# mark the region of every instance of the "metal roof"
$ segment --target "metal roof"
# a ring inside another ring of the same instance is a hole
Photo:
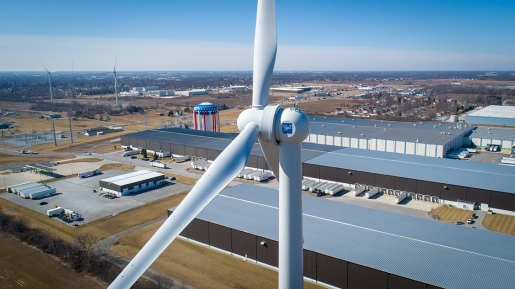
[[[301,162],[333,167],[350,169],[381,174],[457,185],[506,192],[515,193],[515,187],[512,182],[515,177],[515,168],[493,164],[437,158],[368,150],[307,143],[302,143]],[[128,134],[124,136],[148,139],[218,150],[224,150],[238,134],[230,134],[173,128],[157,129]],[[263,156],[260,145],[255,143],[250,155]],[[359,123],[366,123],[370,120],[354,120]]]
[[[124,136],[171,143],[191,146],[215,150],[224,150],[239,134],[228,133],[220,133],[187,129],[175,128],[166,128],[164,129],[155,129],[128,134]],[[340,149],[342,147],[306,143],[302,143],[301,159],[304,161],[329,151]],[[251,155],[256,156],[263,156],[261,148],[258,142],[256,142],[251,152]]]
[[[515,193],[515,188],[514,184],[515,176],[515,168],[501,165],[467,161],[449,159],[433,158],[368,150],[349,148],[344,148],[317,156],[305,162],[324,166],[342,168],[380,174],[397,176],[411,179],[422,180],[497,191]]]
[[[121,186],[153,178],[157,177],[164,176],[163,174],[152,171],[144,170],[141,170],[133,172],[130,173],[117,176],[101,180],[101,181],[115,184]]]
[[[303,212],[304,248],[316,252],[411,279],[445,288],[515,288],[515,237],[471,228],[374,209],[303,195]],[[224,190],[199,214],[197,218],[278,241],[278,190],[245,184],[241,184]]]
[[[505,106],[495,105],[491,105],[484,108],[477,110],[474,111],[466,115],[468,116],[466,117],[471,116],[487,117],[504,118],[515,118],[515,106]]]
[[[469,137],[471,138],[475,138],[492,139],[498,140],[515,141],[515,129],[495,128],[479,127],[473,131],[470,135]]]
[[[416,142],[441,145],[453,140],[462,133],[472,130],[475,126],[452,123],[422,122],[413,123],[401,122],[381,121],[361,119],[354,119],[316,116],[309,116],[311,133],[314,134],[356,138],[367,139],[380,139],[411,142]]]

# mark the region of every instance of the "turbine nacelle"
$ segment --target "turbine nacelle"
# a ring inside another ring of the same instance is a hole
[[[309,133],[309,120],[305,113],[296,108],[285,108],[281,105],[268,105],[262,109],[253,107],[242,112],[238,118],[237,122],[240,132],[250,123],[256,123],[259,127],[261,141],[263,141],[268,144],[278,145],[280,142],[295,143],[300,143],[305,140]]]

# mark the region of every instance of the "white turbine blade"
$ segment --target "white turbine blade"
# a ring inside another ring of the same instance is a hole
[[[257,10],[256,26],[254,48],[253,86],[253,96],[252,107],[265,107],[268,103],[270,84],[275,62],[277,46],[276,15],[275,0],[259,0]]]
[[[276,145],[271,143],[267,143],[259,138],[259,142],[264,155],[266,160],[268,164],[272,170],[276,178],[279,179],[279,146]]]
[[[115,74],[116,70],[116,66],[117,58],[115,58],[115,62],[113,71]]]
[[[249,123],[233,142],[224,150],[212,164],[195,186],[167,220],[163,224],[142,249],[125,268],[108,288],[129,288],[159,256],[179,234],[215,196],[233,180],[244,168],[250,154],[253,145],[258,137],[259,131],[258,125],[254,123]]]
[[[43,66],[47,73],[49,73],[49,72],[43,64],[39,61],[42,66]]]

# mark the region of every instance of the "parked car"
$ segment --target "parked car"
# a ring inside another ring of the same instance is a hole
[[[467,224],[472,224],[474,222],[472,218],[467,220]]]
[[[84,153],[87,155],[91,155],[92,154],[88,152]]]
[[[45,205],[49,203],[47,202],[40,202],[39,204],[41,205]]]
[[[457,221],[456,223],[455,221],[455,225],[462,225],[465,223],[461,221]]]
[[[134,156],[130,156],[131,159],[136,159],[138,157]]]

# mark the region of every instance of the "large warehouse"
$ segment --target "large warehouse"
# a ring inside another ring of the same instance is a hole
[[[328,145],[398,153],[423,156],[444,158],[447,151],[460,148],[463,144],[464,136],[471,132],[475,127],[470,125],[465,125],[453,123],[437,123],[423,122],[413,123],[380,121],[361,119],[346,119],[331,117],[309,116],[311,132],[305,142]]]
[[[503,126],[515,126],[515,106],[509,106],[491,105],[484,108],[476,110],[470,113],[465,114],[460,116],[459,120],[467,123],[478,124],[505,125]]]
[[[515,237],[471,228],[374,209],[303,195],[304,276],[314,281],[342,288],[406,289],[461,288],[515,288]],[[276,267],[278,262],[278,191],[245,183],[222,190],[180,235],[184,237],[254,261]],[[170,208],[169,216],[174,208]]]
[[[113,193],[119,197],[143,190],[147,189],[152,188],[159,185],[164,181],[165,177],[163,174],[152,171],[144,170],[141,170],[105,179],[99,181],[99,183],[101,190]]]
[[[499,145],[501,149],[511,149],[515,144],[515,129],[493,128],[479,127],[471,132],[469,136],[470,141],[477,147],[481,147],[482,148],[487,147],[490,145]]]
[[[457,205],[458,200],[472,202],[484,209],[488,208],[496,212],[512,214],[515,210],[515,187],[513,183],[515,176],[515,170],[511,167],[492,164],[426,157],[341,147],[337,146],[302,143],[303,176],[347,184],[361,184],[406,192],[432,201]],[[229,144],[238,135],[173,128],[142,131],[121,136],[122,147],[145,148],[149,151],[168,151],[175,155],[187,155],[214,160]],[[256,142],[247,163],[247,167],[270,170],[259,146]]]

